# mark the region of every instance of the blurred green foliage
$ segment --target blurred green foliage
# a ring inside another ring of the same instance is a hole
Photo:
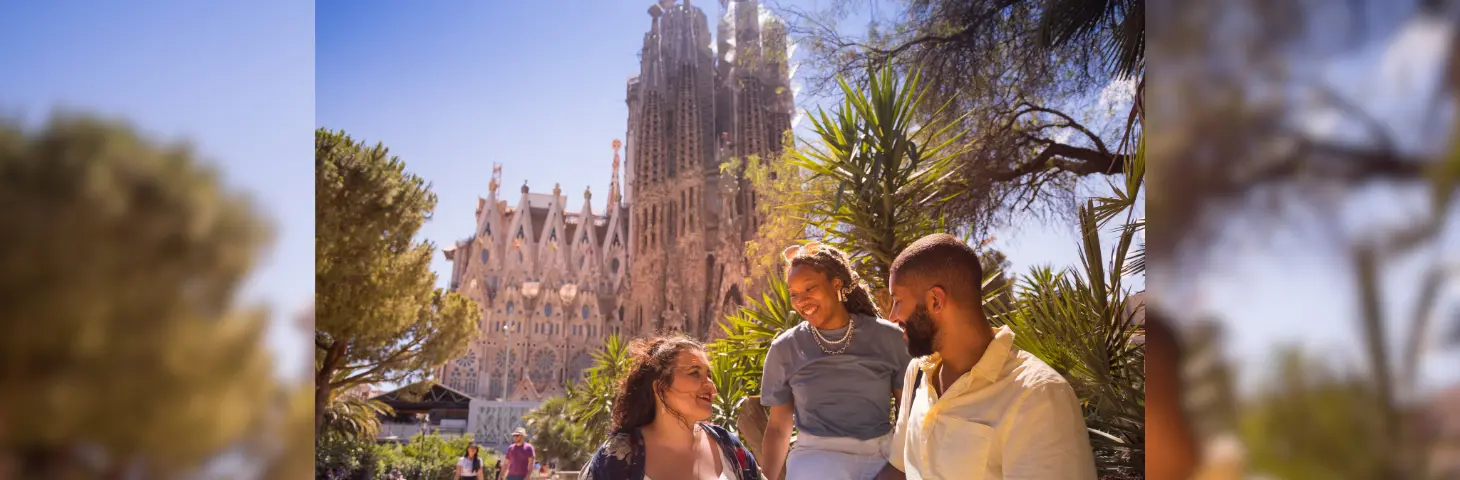
[[[0,217],[8,226],[0,229],[0,316],[5,334],[0,336],[0,450],[18,455],[19,478],[62,478],[83,472],[117,473],[136,468],[151,478],[186,474],[225,450],[246,443],[270,427],[289,404],[275,380],[264,336],[266,311],[237,304],[238,291],[270,239],[269,224],[245,195],[227,187],[215,169],[187,145],[165,144],[147,138],[126,123],[63,113],[36,130],[10,122],[0,123]],[[80,451],[99,453],[94,464],[76,459]]]

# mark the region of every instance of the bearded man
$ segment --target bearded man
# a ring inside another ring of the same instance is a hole
[[[993,329],[982,310],[982,269],[975,251],[952,235],[936,234],[919,239],[902,252],[891,265],[889,283],[894,304],[888,319],[903,326],[913,360],[905,377],[889,463],[878,478],[963,479],[1096,480],[1094,461],[1079,399],[1067,381],[1043,361],[1014,347],[1014,334],[1007,326]]]

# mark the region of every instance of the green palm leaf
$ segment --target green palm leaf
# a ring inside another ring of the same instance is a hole
[[[958,121],[933,122],[914,128],[915,121],[940,119],[941,114],[922,116],[919,109],[927,92],[920,84],[917,71],[902,79],[891,70],[873,71],[861,89],[838,78],[845,100],[832,112],[820,111],[811,117],[816,142],[792,153],[789,161],[810,173],[814,179],[830,179],[837,188],[826,202],[805,205],[808,224],[825,233],[823,241],[849,253],[862,278],[876,291],[884,291],[888,268],[898,252],[915,239],[945,228],[940,208],[957,195],[943,187],[954,172],[954,161],[964,147],[958,141],[964,133],[948,134],[962,123]]]
[[[324,415],[324,425],[325,435],[331,435],[337,438],[357,440],[373,440],[379,436],[380,418],[394,414],[394,410],[389,406],[379,401],[352,395],[340,395],[330,402]]]
[[[1127,304],[1129,293],[1120,281],[1134,229],[1124,229],[1114,248],[1109,262],[1102,256],[1095,202],[1090,202],[1079,211],[1081,269],[1055,272],[1048,267],[1035,267],[1019,280],[1016,306],[1004,314],[993,316],[993,323],[1008,325],[1015,333],[1015,345],[1039,358],[1066,377],[1078,394],[1084,406],[1098,465],[1103,475],[1134,475],[1144,470],[1144,351],[1135,340],[1140,328],[1134,321],[1138,309]]]

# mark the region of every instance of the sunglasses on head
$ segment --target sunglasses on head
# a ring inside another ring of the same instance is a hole
[[[809,256],[814,255],[821,251],[823,244],[817,241],[813,241],[805,245],[787,247],[782,253],[784,258],[788,263],[798,256],[804,254]]]

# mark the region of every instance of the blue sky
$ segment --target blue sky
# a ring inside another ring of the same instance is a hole
[[[435,217],[420,234],[440,246],[472,234],[477,196],[486,196],[493,162],[503,164],[504,197],[514,202],[525,179],[534,192],[547,193],[559,182],[574,212],[580,207],[584,187],[592,188],[594,211],[603,212],[611,169],[611,140],[623,137],[626,126],[625,83],[638,69],[637,55],[650,24],[646,1],[591,2],[566,11],[549,2],[475,2],[423,5],[376,1],[370,2],[324,2],[319,5],[317,31],[317,125],[346,131],[357,138],[383,142],[408,163],[408,169],[430,181],[440,200]],[[1059,229],[1026,224],[1017,235],[1011,233],[999,242],[1020,269],[1035,262],[1074,263],[1075,238]],[[444,287],[449,265],[439,254],[433,264]],[[721,7],[713,1],[694,2],[715,19]]]
[[[270,304],[275,321],[269,341],[280,352],[281,366],[295,373],[306,368],[310,353],[291,320],[313,300],[313,193],[312,132],[314,113],[313,3],[294,0],[266,0],[251,2],[201,2],[182,0],[140,0],[124,2],[79,0],[63,2],[0,2],[0,113],[20,116],[32,125],[44,122],[54,108],[81,110],[129,120],[156,138],[192,142],[204,157],[217,163],[229,185],[252,194],[262,212],[274,221],[275,240],[245,288],[245,301]]]

